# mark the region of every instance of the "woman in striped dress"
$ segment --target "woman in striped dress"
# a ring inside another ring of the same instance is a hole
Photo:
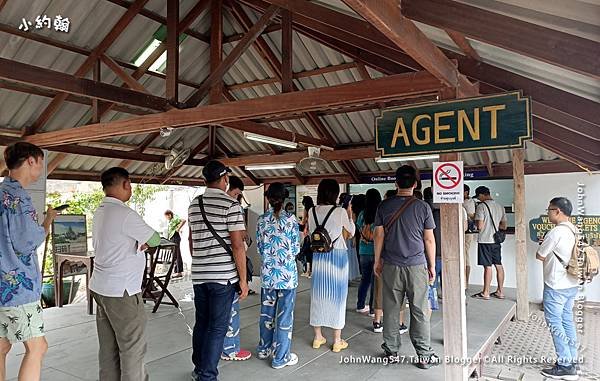
[[[322,333],[322,327],[328,327],[334,330],[333,352],[339,352],[348,347],[348,343],[341,338],[341,331],[345,324],[346,301],[348,290],[348,260],[347,247],[342,232],[344,228],[353,236],[355,232],[355,225],[352,219],[350,209],[336,208],[336,203],[340,190],[339,184],[334,179],[325,179],[320,182],[318,189],[317,206],[313,208],[314,212],[309,213],[309,232],[313,232],[318,224],[322,224],[331,209],[335,208],[324,225],[333,243],[333,250],[325,253],[313,253],[312,280],[310,318],[310,323],[314,330],[313,348],[317,349],[327,341]]]

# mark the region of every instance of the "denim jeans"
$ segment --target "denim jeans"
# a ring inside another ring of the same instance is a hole
[[[233,301],[231,309],[231,315],[227,332],[224,340],[223,353],[226,356],[235,356],[240,350],[240,317],[239,312],[240,308],[239,303],[239,295],[236,293],[234,293]]]
[[[373,270],[374,266],[374,255],[360,255],[360,268],[362,276],[360,284],[358,290],[357,309],[363,309],[365,306],[367,292],[370,288],[369,301],[370,310],[373,311],[374,306],[373,304],[374,274]]]
[[[267,354],[272,351],[273,355],[272,365],[275,367],[287,363],[290,359],[293,325],[293,316],[296,293],[296,289],[269,289],[261,288],[261,311],[259,323],[260,339],[257,349],[258,353]]]
[[[228,329],[233,299],[235,292],[235,287],[231,284],[224,285],[215,283],[194,284],[195,323],[192,342],[193,346],[192,361],[194,365],[194,371],[200,380],[205,381],[216,381],[218,374],[217,366],[223,349],[224,339]]]
[[[562,366],[571,366],[577,359],[577,335],[573,315],[574,302],[578,291],[578,287],[558,290],[553,289],[545,284],[543,295],[543,303],[545,318],[550,330],[558,359],[558,364]]]

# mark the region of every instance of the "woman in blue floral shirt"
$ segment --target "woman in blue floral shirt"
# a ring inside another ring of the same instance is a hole
[[[266,359],[273,355],[272,367],[278,369],[298,363],[298,358],[296,354],[290,352],[293,326],[293,315],[298,277],[296,262],[296,257],[300,249],[300,241],[299,226],[295,216],[281,209],[287,196],[287,191],[282,183],[272,183],[266,193],[271,209],[258,218],[257,239],[257,247],[262,259],[261,279],[262,283],[261,296],[260,341],[257,349],[259,359]]]

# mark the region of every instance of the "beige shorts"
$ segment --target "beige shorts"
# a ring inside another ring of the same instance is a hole
[[[39,302],[35,302],[14,307],[0,307],[0,338],[5,338],[12,344],[19,342],[25,342],[33,338],[44,336],[44,325],[42,313],[42,308]]]
[[[465,234],[464,244],[465,256],[465,266],[470,266],[470,257],[469,253],[471,252],[471,248],[475,246],[476,247],[477,246],[477,242],[478,234]]]

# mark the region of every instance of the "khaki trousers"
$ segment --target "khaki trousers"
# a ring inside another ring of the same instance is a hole
[[[146,341],[145,337],[146,317],[141,293],[129,296],[126,291],[124,297],[108,297],[93,293],[93,297],[97,304],[97,312],[96,319],[99,342],[99,381],[144,381],[149,379],[144,367],[144,356],[146,352]]]
[[[418,356],[429,357],[433,352],[430,345],[430,321],[431,311],[428,298],[429,274],[425,265],[400,267],[384,263],[382,275],[383,313],[383,339],[385,343],[392,352],[398,352],[400,347],[399,314],[405,295],[409,303],[410,320],[409,329],[409,336]]]

